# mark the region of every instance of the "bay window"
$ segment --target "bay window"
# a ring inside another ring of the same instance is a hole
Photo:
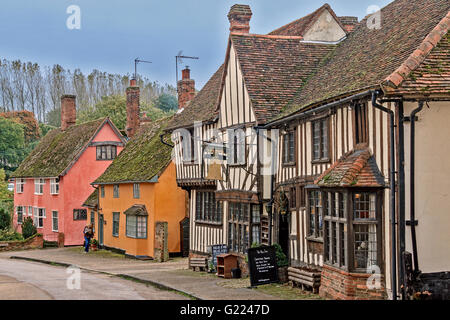
[[[366,273],[369,267],[375,265],[381,268],[381,205],[382,192],[376,191],[350,191],[343,189],[323,191],[328,195],[328,207],[325,212],[324,219],[325,228],[324,237],[324,259],[326,264],[349,271]]]
[[[131,238],[142,239],[146,239],[147,237],[147,216],[126,215],[126,236]]]

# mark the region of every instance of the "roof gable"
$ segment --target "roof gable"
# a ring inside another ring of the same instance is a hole
[[[63,131],[59,128],[51,131],[46,135],[38,145],[21,164],[11,177],[57,177],[66,173],[79,158],[87,147],[89,143],[106,123],[110,124],[114,127],[108,118],[104,118],[81,124],[72,126]]]
[[[230,39],[237,56],[244,80],[258,124],[263,124],[275,116],[281,111],[283,106],[290,102],[312,74],[314,74],[322,61],[335,47],[335,45],[303,42],[301,37],[277,36],[273,35],[231,34]],[[227,54],[227,61],[230,55]]]
[[[327,41],[326,39],[322,39],[316,38],[318,36],[317,29],[330,28],[333,24],[333,26],[337,27],[342,31],[343,35],[339,38],[332,41],[336,41],[342,38],[346,34],[344,26],[341,21],[337,16],[329,4],[324,4],[323,6],[317,9],[317,10],[306,16],[289,23],[269,33],[269,35],[299,36],[303,37],[307,40],[320,40]],[[326,20],[321,22],[321,18]]]
[[[172,149],[161,142],[160,137],[172,117],[169,117],[145,124],[143,124],[133,138],[129,140],[126,146],[101,176],[91,184],[129,183],[130,182],[156,182],[156,179],[171,161],[171,155]]]

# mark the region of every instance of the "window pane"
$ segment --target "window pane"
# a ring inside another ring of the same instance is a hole
[[[365,269],[372,265],[377,265],[377,242],[376,225],[372,224],[355,224],[354,227],[354,242],[355,268],[360,268]]]
[[[143,216],[139,216],[138,218],[137,216],[137,238],[141,238],[142,239],[147,237],[147,217]]]
[[[326,119],[321,122],[322,126],[321,149],[322,151],[322,158],[328,158],[328,120]]]

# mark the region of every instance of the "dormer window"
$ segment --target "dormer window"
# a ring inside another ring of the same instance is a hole
[[[113,145],[100,145],[96,147],[96,159],[99,160],[114,160],[117,155],[117,146]]]

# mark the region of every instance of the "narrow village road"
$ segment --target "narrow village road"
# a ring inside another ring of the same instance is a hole
[[[143,284],[106,275],[84,271],[80,273],[79,282],[77,280],[77,272],[73,272],[73,268],[69,273],[67,268],[45,265],[38,263],[4,259],[0,259],[0,300],[116,300],[178,300],[187,298],[178,294],[162,290]],[[79,290],[77,285],[79,283]]]

